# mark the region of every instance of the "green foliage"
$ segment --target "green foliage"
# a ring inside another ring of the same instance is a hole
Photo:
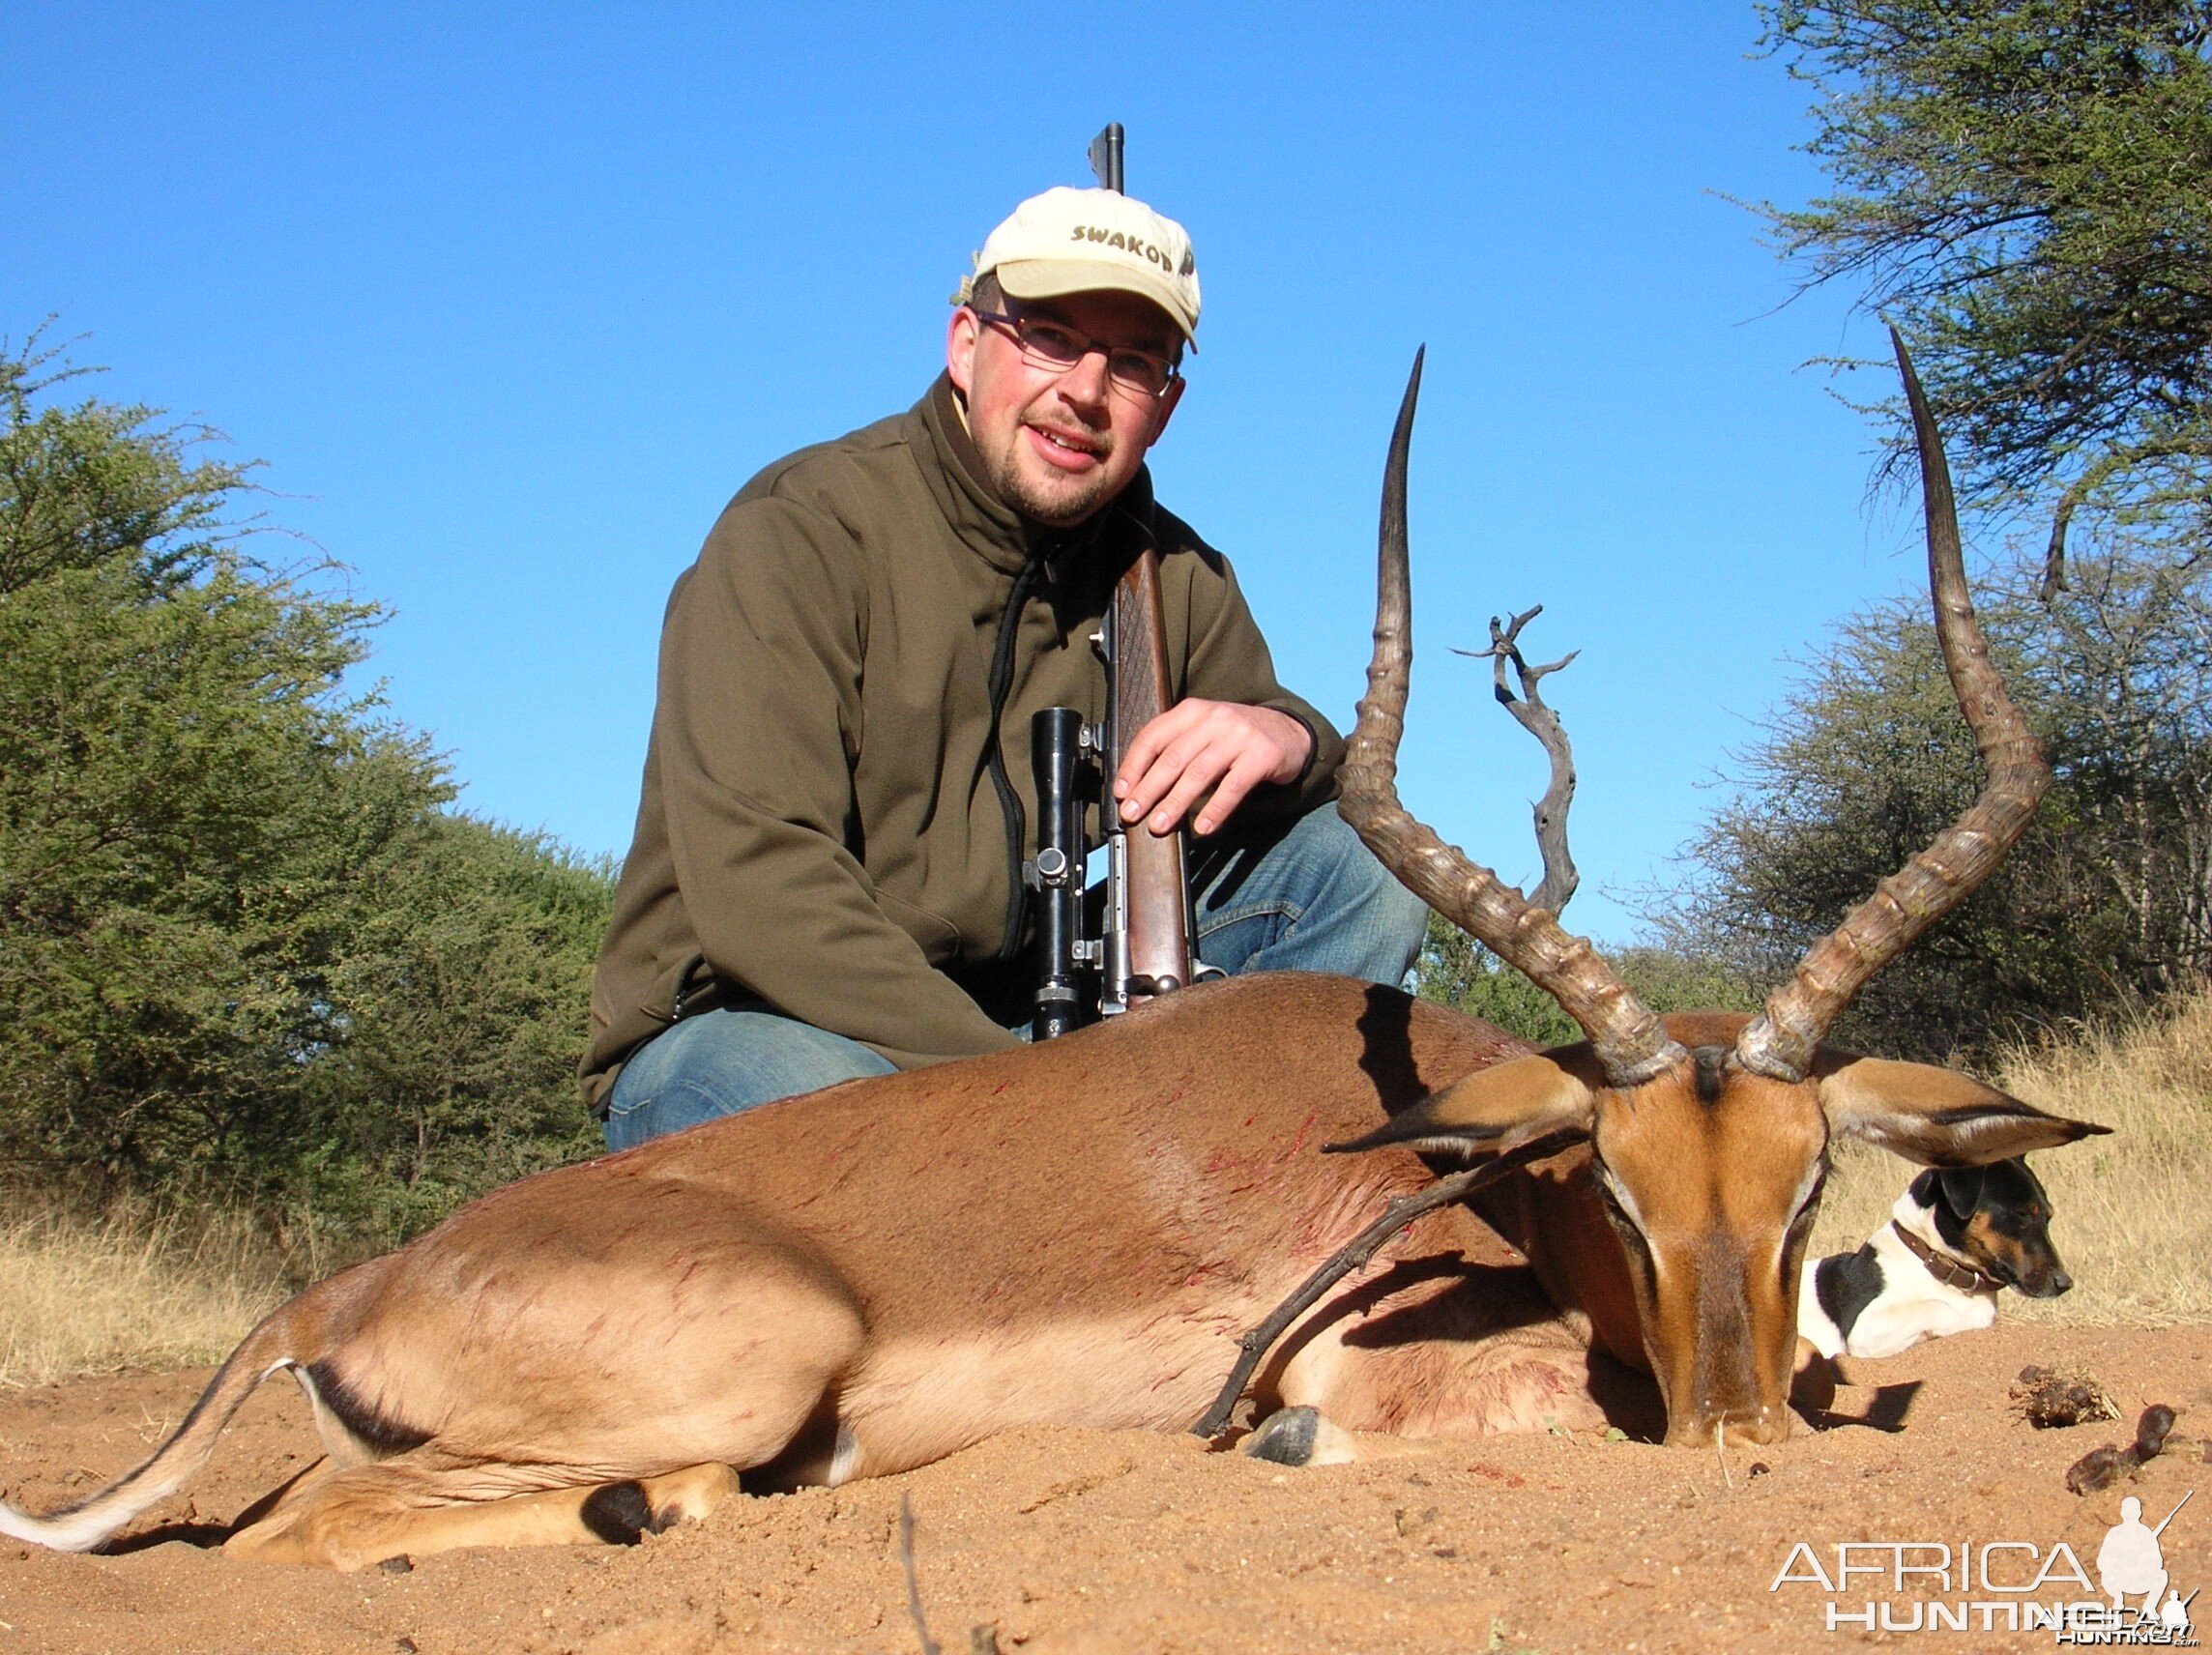
[[[1541,1049],[1580,1040],[1582,1033],[1552,998],[1433,910],[1412,973],[1414,993],[1420,998],[1451,1007],[1501,1029]]]
[[[1819,93],[1810,151],[1836,188],[1801,210],[1764,209],[1809,286],[1845,278],[1905,335],[1936,407],[1966,504],[1996,513],[2050,510],[2039,607],[2024,576],[1980,594],[1986,625],[2058,776],[2029,832],[1991,883],[1867,988],[1837,1033],[1911,1056],[1971,1052],[2028,1027],[2143,1002],[2212,966],[2212,595],[2203,554],[2212,495],[2212,0],[1778,0],[1761,6],[1765,46]],[[1716,955],[1746,979],[1769,982],[1965,808],[1982,779],[1918,604],[1885,607],[1847,623],[1740,765],[1744,793],[1717,814],[1692,850],[1703,883],[1655,915],[1676,945]],[[2081,513],[2094,530],[2064,592],[2061,551]],[[1912,446],[1894,397],[1892,462]]]
[[[330,973],[330,998],[344,1019],[343,1062],[331,1067],[327,1102],[335,1133],[324,1201],[371,1234],[411,1234],[486,1189],[554,1165],[603,1151],[603,1140],[578,1104],[574,1076],[597,948],[609,919],[613,869],[578,858],[545,838],[442,813],[418,822],[407,855],[388,867],[384,892],[353,931],[347,952]]]
[[[1940,1058],[1982,1050],[2041,1026],[2151,1001],[2211,967],[2212,688],[2201,670],[2212,643],[2212,574],[2145,555],[2085,563],[2074,591],[2050,609],[2019,593],[1985,591],[1976,599],[1999,663],[2051,758],[2057,779],[2024,837],[1989,883],[1868,986],[1837,1031],[1839,1039],[1900,1055]],[[1652,915],[1678,948],[1720,960],[1748,982],[1773,983],[1877,885],[1961,815],[1982,786],[1982,771],[1939,660],[1932,626],[1915,605],[1890,604],[1848,622],[1801,679],[1759,743],[1737,758],[1742,794],[1716,814],[1691,849],[1702,879]]]
[[[1415,994],[1503,1029],[1540,1049],[1581,1041],[1583,1033],[1552,998],[1433,911],[1413,974]],[[1750,1011],[1757,1006],[1750,983],[1719,961],[1655,944],[1610,950],[1607,957],[1619,976],[1650,1008],[1661,1013],[1696,1010]]]
[[[445,812],[454,791],[424,739],[379,718],[375,701],[343,692],[378,610],[315,588],[320,569],[274,571],[240,552],[227,510],[245,472],[190,456],[204,432],[161,426],[148,411],[89,401],[57,408],[40,394],[73,375],[31,349],[0,357],[0,1168],[14,1177],[178,1197],[210,1191],[341,1218],[369,1245],[427,1223],[468,1194],[589,1147],[571,1086],[592,957],[612,896],[609,869],[576,861],[554,845]]]
[[[1911,347],[1973,501],[2016,507],[2037,497],[2053,506],[2053,558],[2070,517],[2085,503],[2133,518],[2135,529],[2188,557],[2212,524],[2212,6],[2207,0],[1788,0],[1763,6],[1764,44],[1819,91],[1819,134],[1809,145],[1839,189],[1800,210],[1764,209],[1811,286],[1842,277],[1865,285],[1862,306],[1894,320]]]
[[[58,350],[41,350],[36,333],[24,348],[13,351],[0,339],[0,410],[7,435],[0,447],[0,595],[64,571],[122,565],[152,585],[188,578],[204,566],[223,535],[225,503],[245,481],[247,469],[209,459],[191,460],[189,450],[215,435],[199,426],[157,427],[155,410],[87,400],[73,408],[38,407],[39,393],[90,372],[61,363]]]
[[[1611,956],[1620,976],[1651,1009],[1662,1014],[1693,1011],[1750,1012],[1759,1009],[1764,1000],[1753,981],[1715,956],[1679,950],[1659,943],[1644,943],[1617,950]]]

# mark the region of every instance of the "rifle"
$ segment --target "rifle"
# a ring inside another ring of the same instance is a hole
[[[1093,637],[1107,670],[1107,715],[1101,728],[1086,728],[1075,709],[1046,709],[1033,716],[1032,752],[1039,808],[1038,854],[1023,872],[1039,898],[1035,944],[1038,985],[1032,1037],[1047,1039],[1190,982],[1196,973],[1181,831],[1155,837],[1143,823],[1124,827],[1111,795],[1111,782],[1138,731],[1174,702],[1168,669],[1157,549],[1147,544],[1120,579],[1100,632]],[[1095,803],[1106,855],[1105,899],[1098,936],[1084,936],[1085,803]],[[1123,129],[1112,122],[1091,142],[1089,159],[1101,186],[1122,189]]]

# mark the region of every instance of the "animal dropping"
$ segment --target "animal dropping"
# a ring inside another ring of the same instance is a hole
[[[2105,1489],[2124,1477],[2132,1478],[2141,1467],[2164,1451],[2176,1420],[2173,1409],[2165,1405],[2151,1405],[2139,1416],[2134,1441],[2124,1447],[2108,1444],[2092,1450],[2069,1468],[2065,1481],[2071,1493],[2083,1495]],[[2105,1417],[2119,1417],[2115,1409]]]
[[[2121,1417],[2117,1406],[2094,1377],[2083,1372],[2033,1365],[2023,1368],[2007,1395],[2024,1421],[2036,1430],[2062,1428]]]
[[[1302,1313],[1252,1391],[1259,1414],[1300,1409],[1271,1434],[1288,1459],[1388,1452],[1397,1439],[1611,1425],[1587,1387],[1593,1350],[1652,1376],[1671,1445],[1768,1444],[1788,1435],[1802,1262],[1835,1133],[1859,1134],[1925,1167],[1980,1167],[2104,1129],[2045,1114],[1962,1074],[1831,1048],[1822,1037],[1865,981],[1984,881],[2024,828],[2050,774],[1988,657],[1968,599],[1939,439],[1900,345],[1922,463],[1934,609],[1954,688],[1983,752],[1988,785],[1965,815],[1815,946],[1760,1015],[1652,1015],[1591,946],[1406,813],[1393,787],[1412,657],[1405,490],[1420,363],[1401,408],[1386,466],[1374,661],[1342,777],[1342,812],[1399,879],[1556,999],[1587,1037],[1543,1053],[1484,1023],[1365,982],[1285,973],[1193,986],[1062,1039],[795,1097],[498,1190],[404,1248],[306,1290],[244,1339],[178,1430],[133,1471],[60,1512],[0,1511],[0,1533],[62,1550],[93,1550],[186,1483],[254,1386],[285,1372],[307,1393],[329,1463],[270,1500],[226,1544],[232,1556],[355,1569],[463,1546],[634,1540],[754,1491],[906,1471],[1024,1424],[1178,1431],[1198,1415],[1238,1356],[1232,1329],[1254,1324],[1386,1205],[1431,1181],[1419,1150],[1480,1161],[1556,1139],[1562,1147],[1412,1222]]]

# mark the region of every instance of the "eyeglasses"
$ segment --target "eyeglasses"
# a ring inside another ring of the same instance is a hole
[[[1109,379],[1127,392],[1150,398],[1159,398],[1179,375],[1176,361],[1164,354],[1128,346],[1115,345],[1084,334],[1062,324],[1040,318],[973,311],[979,321],[1008,330],[1021,355],[1033,365],[1057,372],[1069,371],[1094,351],[1104,356]]]

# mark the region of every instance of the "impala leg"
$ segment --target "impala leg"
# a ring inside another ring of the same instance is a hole
[[[427,1553],[460,1547],[628,1541],[712,1508],[736,1489],[736,1469],[774,1461],[820,1417],[834,1423],[834,1397],[864,1345],[864,1321],[845,1283],[804,1247],[755,1237],[742,1246],[690,1248],[672,1281],[665,1266],[615,1272],[589,1303],[559,1293],[552,1265],[510,1278],[507,1291],[534,1308],[505,1327],[497,1376],[453,1364],[438,1335],[442,1307],[406,1303],[325,1359],[333,1396],[387,1395],[396,1419],[438,1418],[439,1435],[420,1446],[368,1465],[342,1466],[288,1495],[225,1547],[233,1556],[355,1570],[401,1553]],[[597,1306],[626,1300],[668,1304],[649,1340],[635,1337],[635,1319],[608,1318]],[[670,1199],[655,1214],[660,1229],[726,1223],[729,1215],[712,1204],[691,1215]]]
[[[1284,1408],[1249,1438],[1245,1451],[1283,1464],[1331,1464],[1397,1457],[1421,1440],[1557,1430],[1602,1432],[1610,1421],[1590,1390],[1591,1359],[1586,1331],[1533,1297],[1499,1292],[1498,1281],[1476,1286],[1423,1260],[1408,1262],[1335,1301],[1326,1301],[1284,1342],[1288,1350],[1270,1387]]]
[[[392,1463],[331,1473],[227,1541],[225,1554],[243,1560],[312,1565],[349,1573],[397,1555],[425,1555],[460,1548],[588,1543],[633,1543],[643,1535],[704,1517],[737,1493],[737,1473],[724,1465],[704,1465],[655,1477],[606,1484],[487,1495],[487,1484],[522,1481],[533,1474],[526,1468],[506,1466],[437,1468]]]
[[[274,1490],[259,1497],[237,1516],[232,1525],[234,1534],[275,1520],[287,1519],[323,1479],[335,1472],[332,1462],[326,1458],[316,1460]]]
[[[1461,1406],[1424,1409],[1419,1417],[1404,1418],[1396,1408],[1377,1408],[1378,1400],[1393,1397],[1390,1376],[1369,1373],[1340,1389],[1331,1388],[1325,1403],[1293,1402],[1264,1419],[1239,1447],[1246,1455],[1289,1466],[1329,1465],[1376,1461],[1432,1452],[1437,1440],[1557,1430],[1594,1433],[1608,1429],[1608,1416],[1590,1395],[1582,1376],[1586,1360],[1580,1350],[1526,1356],[1490,1367],[1456,1399]]]

